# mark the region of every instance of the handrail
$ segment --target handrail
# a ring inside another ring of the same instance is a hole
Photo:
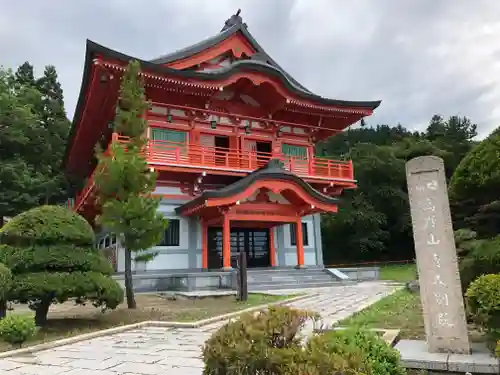
[[[349,181],[354,179],[352,162],[336,160],[325,158],[289,156],[282,153],[275,153],[236,149],[159,140],[148,140],[144,152],[145,158],[150,165],[164,165],[172,168],[184,167],[235,172],[243,175],[263,166],[271,159],[279,159],[283,164],[285,169],[303,178],[320,178],[328,180],[345,180]],[[90,176],[84,189],[77,195],[74,206],[77,211],[95,187],[94,178],[97,167]],[[127,142],[127,137],[119,136],[115,134],[113,140],[123,144]]]

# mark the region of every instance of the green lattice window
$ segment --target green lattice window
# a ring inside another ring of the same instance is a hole
[[[170,150],[174,150],[173,146],[168,144],[167,142],[173,142],[181,144],[186,144],[187,137],[187,133],[182,131],[178,131],[166,129],[155,128],[151,128],[151,134],[150,138],[154,141],[160,141],[152,144],[154,148],[164,148]],[[186,151],[186,147],[182,147],[180,152],[185,153]]]
[[[299,158],[307,159],[308,156],[308,152],[307,147],[303,146],[299,146],[286,144],[282,144],[282,153],[285,155],[294,157]]]
[[[167,141],[181,143],[186,143],[186,132],[166,129],[155,128],[151,128],[151,139],[154,140],[163,141]]]

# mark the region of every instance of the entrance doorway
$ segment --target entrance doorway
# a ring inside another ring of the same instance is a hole
[[[257,141],[256,143],[257,159],[257,163],[259,167],[260,167],[266,164],[271,158],[272,148],[272,144],[271,142],[261,141]]]
[[[215,164],[218,165],[226,165],[227,155],[229,151],[229,137],[225,136],[216,136],[214,140],[214,146],[216,147],[215,160]]]
[[[263,229],[233,228],[230,233],[231,235],[230,241],[231,261],[231,265],[234,269],[237,265],[238,254],[242,251],[245,251],[247,255],[247,268],[266,267],[270,267],[270,261],[269,236],[269,230]],[[208,265],[209,269],[216,269],[222,267],[222,251],[223,237],[221,228],[208,228]]]

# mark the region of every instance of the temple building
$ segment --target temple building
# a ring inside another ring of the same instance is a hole
[[[249,32],[238,11],[228,19],[218,34],[179,51],[149,60],[142,60],[88,41],[82,83],[64,163],[66,173],[86,179],[86,185],[75,196],[73,208],[92,223],[99,210],[92,176],[97,163],[94,150],[97,143],[106,148],[112,142],[121,142],[120,134],[113,133],[112,124],[122,75],[129,61],[133,59],[140,62],[147,98],[153,104],[145,115],[149,125],[146,157],[150,167],[158,172],[157,186],[154,193],[162,197],[160,209],[169,222],[162,241],[153,249],[159,255],[147,264],[134,264],[136,272],[197,272],[206,271],[223,272],[235,266],[238,252],[246,251],[248,268],[314,268],[323,265],[321,238],[320,214],[337,212],[338,197],[344,189],[354,189],[356,185],[351,161],[340,161],[315,156],[315,144],[340,132],[369,115],[379,106],[380,101],[350,101],[325,98],[310,91],[298,82],[270,57]],[[123,255],[114,235],[101,231],[100,247],[106,248],[119,273],[124,269]]]

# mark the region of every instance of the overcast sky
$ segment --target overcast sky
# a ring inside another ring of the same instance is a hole
[[[121,52],[144,59],[150,59],[197,42],[220,31],[226,19],[240,8],[251,33],[274,59],[301,83],[318,94],[331,98],[351,100],[383,100],[382,104],[367,124],[402,124],[410,129],[423,130],[433,114],[468,116],[479,125],[480,136],[484,136],[500,125],[500,0],[494,0],[337,0],[150,0],[146,1],[118,0],[0,0],[0,66],[14,68],[25,61],[33,63],[39,75],[46,64],[53,64],[57,68],[64,91],[68,116],[72,118],[80,86],[86,38]]]

